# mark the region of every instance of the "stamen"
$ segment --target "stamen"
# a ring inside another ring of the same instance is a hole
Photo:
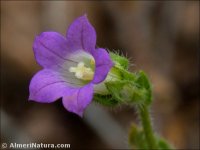
[[[91,59],[90,62],[91,65],[95,65],[95,60],[93,59]]]
[[[83,62],[79,62],[77,66],[78,67],[71,67],[70,66],[69,71],[75,73],[75,75],[78,79],[87,80],[92,80],[94,75],[94,73],[92,69],[88,67],[87,68]]]

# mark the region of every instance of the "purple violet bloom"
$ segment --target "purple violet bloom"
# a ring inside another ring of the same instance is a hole
[[[77,114],[82,117],[84,110],[91,101],[93,97],[94,91],[94,86],[104,81],[113,65],[113,63],[108,53],[105,49],[101,48],[95,48],[96,42],[96,34],[95,30],[89,22],[85,15],[75,20],[70,26],[65,37],[56,32],[44,32],[39,35],[35,39],[33,47],[35,58],[38,64],[44,68],[40,71],[32,78],[29,89],[30,92],[29,99],[37,102],[46,103],[50,103],[55,101],[60,98],[62,98],[63,106],[69,111]]]

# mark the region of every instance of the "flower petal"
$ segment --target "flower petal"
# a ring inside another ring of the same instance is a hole
[[[93,97],[93,85],[91,84],[89,84],[81,88],[68,89],[70,90],[67,92],[66,92],[65,96],[64,96],[62,101],[65,108],[69,111],[75,113],[80,116],[82,117],[83,113],[84,110],[91,101]]]
[[[69,40],[71,44],[72,43],[74,51],[75,50],[80,50],[80,49],[84,50],[88,52],[95,50],[96,40],[96,34],[95,30],[91,24],[89,22],[85,14],[84,16],[80,17],[73,22],[70,26],[67,32],[67,40]]]
[[[92,83],[93,83],[97,84],[101,82],[105,79],[111,68],[114,65],[108,53],[105,49],[101,48],[99,48],[97,49],[96,50],[92,52],[92,54],[95,60],[95,72],[94,77]]]
[[[39,71],[32,79],[29,88],[29,92],[30,92],[29,96],[29,100],[31,100],[44,103],[48,103],[53,102],[62,97],[68,88],[69,85],[67,83],[64,78],[59,75],[58,73],[48,69],[46,69]]]
[[[55,67],[60,64],[61,64],[65,61],[71,61],[66,58],[70,53],[72,53],[70,45],[68,41],[63,36],[56,32],[44,32],[35,38],[33,48],[36,60],[42,67],[49,68]]]

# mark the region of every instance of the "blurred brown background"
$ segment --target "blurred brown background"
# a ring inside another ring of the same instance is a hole
[[[104,1],[100,2],[96,1],[1,1],[1,142],[10,142],[27,143],[31,142],[56,143],[70,143],[72,148],[128,148],[127,137],[129,127],[132,121],[138,123],[138,119],[134,109],[126,106],[118,108],[108,108],[102,107],[96,104],[92,104],[87,110],[83,119],[66,111],[63,107],[60,101],[50,104],[42,104],[27,101],[28,97],[28,90],[30,79],[41,67],[35,63],[32,47],[34,37],[44,31],[56,31],[65,35],[66,30],[70,23],[77,17],[87,13],[89,19],[96,29],[97,35],[97,45],[114,51],[118,50],[129,57],[134,65],[130,69],[133,71],[143,70],[148,73],[153,84],[154,96],[154,101],[151,112],[155,130],[169,140],[178,149],[199,149],[199,90],[198,92],[199,78],[198,74],[199,66],[199,54],[198,50],[199,44],[199,1],[167,1],[163,2],[155,1]]]

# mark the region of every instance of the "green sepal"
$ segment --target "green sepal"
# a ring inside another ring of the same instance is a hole
[[[140,86],[145,88],[146,89],[151,90],[151,85],[147,76],[144,71],[140,71],[135,75],[137,76],[136,83],[138,83]]]
[[[104,105],[111,106],[117,104],[133,104],[144,105],[148,105],[151,103],[152,99],[151,90],[151,86],[146,74],[142,71],[141,71],[137,73],[132,73],[128,71],[128,68],[129,62],[127,58],[114,53],[110,52],[110,55],[112,60],[115,64],[110,71],[108,75],[109,76],[108,80],[105,80],[104,83],[108,91],[106,92],[111,96],[101,95],[97,95],[94,97],[95,101]]]
[[[122,79],[122,80],[129,81],[134,81],[136,79],[136,75],[124,69],[120,68],[116,68],[116,71],[117,69],[119,73],[120,71],[120,75]]]
[[[126,71],[128,69],[129,65],[129,60],[125,57],[121,56],[118,54],[111,52],[109,53],[112,60],[115,64],[116,67],[125,69]]]
[[[151,89],[146,76],[143,72],[139,72],[138,74],[133,74],[125,72],[124,71],[125,76],[129,77],[128,78],[128,80],[125,80],[126,78],[124,80],[112,81],[106,82],[105,84],[109,92],[115,99],[121,103],[128,104],[136,104],[141,105],[141,104],[145,105],[149,105],[151,102]]]
[[[114,81],[106,82],[105,84],[108,90],[113,97],[114,98],[118,101],[121,102],[123,102],[123,100],[127,100],[126,101],[128,100],[124,97],[123,96],[121,92],[123,88],[127,83],[128,85],[128,82],[126,81],[121,80],[119,81]]]
[[[144,95],[143,95],[145,99],[146,104],[149,105],[151,104],[152,100],[152,88],[149,80],[146,74],[144,73],[146,72],[140,71],[136,74],[135,84],[137,84],[137,86],[141,89],[143,89],[144,93]]]
[[[102,105],[107,106],[115,106],[119,104],[119,100],[118,102],[112,95],[105,95],[95,94],[93,98],[94,101]]]

